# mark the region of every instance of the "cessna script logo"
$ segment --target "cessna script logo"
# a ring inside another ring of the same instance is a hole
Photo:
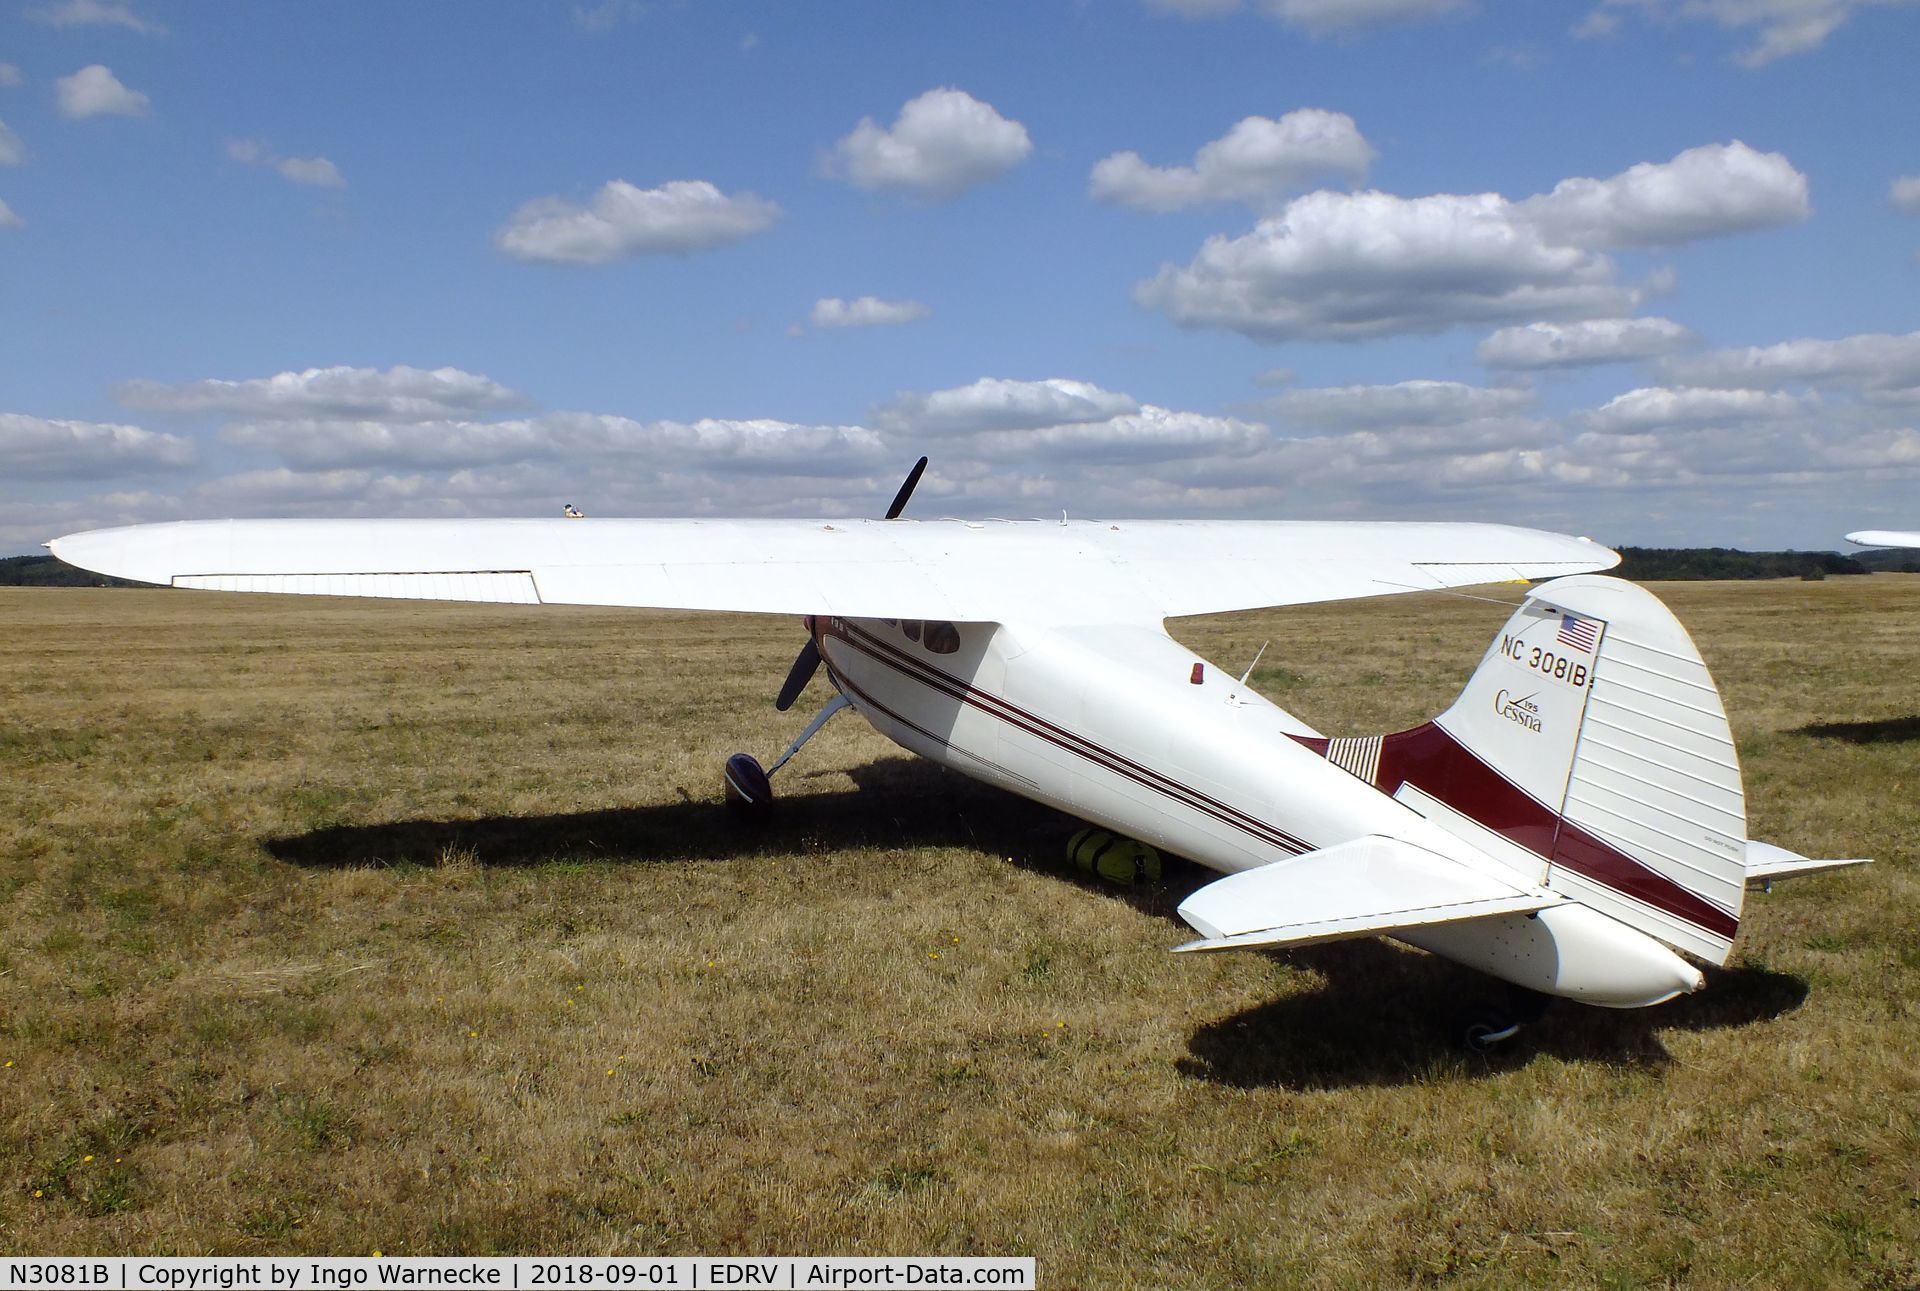
[[[1532,695],[1516,696],[1502,687],[1495,695],[1494,709],[1499,715],[1534,733],[1540,733],[1543,729],[1538,707]]]

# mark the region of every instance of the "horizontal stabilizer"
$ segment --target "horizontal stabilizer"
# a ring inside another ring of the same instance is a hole
[[[1410,843],[1384,836],[1370,836],[1237,873],[1201,888],[1180,905],[1179,914],[1205,938],[1176,948],[1188,952],[1294,946],[1497,915],[1526,913],[1562,903],[1564,899],[1545,889],[1517,886]]]
[[[1745,854],[1745,871],[1748,884],[1769,883],[1777,879],[1802,876],[1869,864],[1871,859],[1810,859],[1775,845],[1748,839]]]

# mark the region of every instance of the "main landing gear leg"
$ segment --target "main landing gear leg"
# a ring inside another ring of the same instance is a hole
[[[1456,1018],[1453,1028],[1454,1040],[1470,1052],[1482,1055],[1489,1054],[1515,1037],[1526,1026],[1539,1021],[1555,997],[1516,986],[1508,987],[1506,1001],[1482,1003],[1469,1008]]]
[[[763,769],[757,759],[746,753],[736,753],[728,758],[723,769],[728,807],[743,816],[764,817],[770,812],[773,799],[770,778],[783,766],[838,712],[849,706],[850,702],[844,694],[836,694],[770,768]]]

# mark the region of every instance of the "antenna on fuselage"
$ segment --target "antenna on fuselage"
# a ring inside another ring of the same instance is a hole
[[[1239,679],[1239,684],[1244,686],[1262,656],[1271,639],[1264,641],[1246,670]]]

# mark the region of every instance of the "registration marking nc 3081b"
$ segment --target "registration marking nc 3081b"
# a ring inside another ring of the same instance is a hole
[[[1502,654],[1550,679],[1563,682],[1576,688],[1585,688],[1592,674],[1587,664],[1564,654],[1530,644],[1521,636],[1503,634],[1500,647]]]

